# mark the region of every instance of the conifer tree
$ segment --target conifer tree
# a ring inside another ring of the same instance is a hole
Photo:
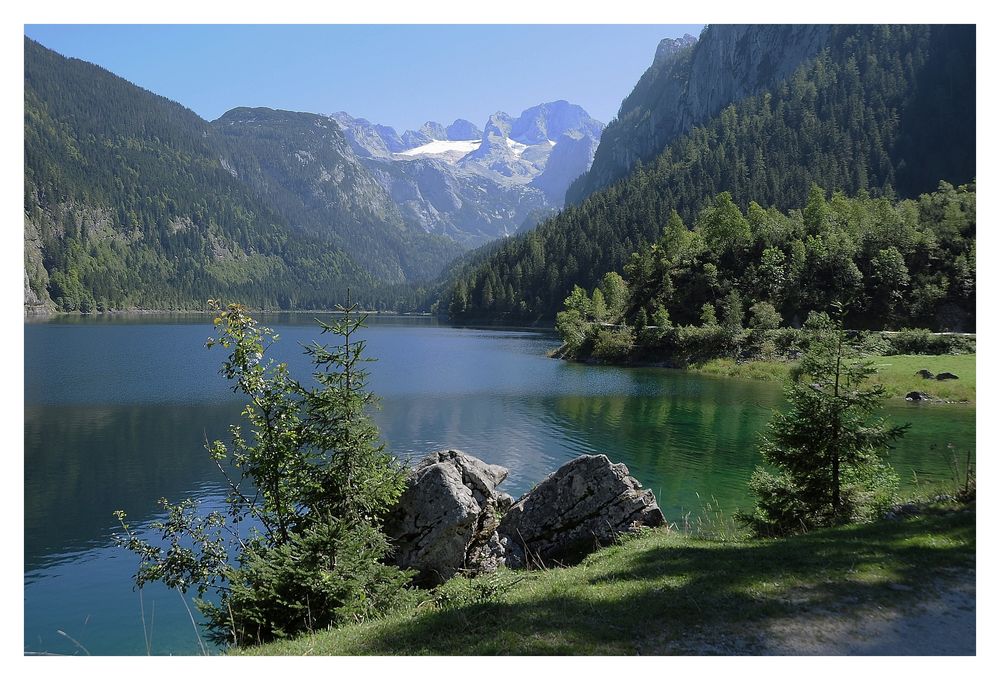
[[[149,526],[163,540],[152,543],[127,523],[124,511],[115,512],[123,529],[116,542],[140,557],[135,586],[158,581],[183,593],[194,588],[210,640],[239,646],[376,617],[407,600],[409,574],[385,563],[390,549],[381,521],[403,489],[405,470],[384,448],[367,411],[376,399],[367,389],[363,341],[353,339],[364,320],[354,305],[339,308],[340,316],[331,323],[321,323],[322,332],[339,334],[343,342],[331,348],[315,342],[305,350],[314,362],[317,387],[305,387],[289,375],[286,364],[264,360],[268,347],[279,338],[270,329],[258,325],[240,304],[218,309],[214,323],[219,335],[206,343],[230,350],[220,371],[249,402],[242,414],[250,428],[230,427],[230,444],[217,441],[205,445],[228,486],[227,510],[200,514],[197,501],[188,499],[175,504],[160,500],[167,517]]]
[[[825,315],[813,315],[809,324],[813,337],[801,361],[800,370],[786,392],[790,410],[773,416],[760,450],[770,469],[760,466],[752,475],[749,486],[757,501],[753,513],[739,517],[760,534],[773,535],[871,518],[891,504],[899,480],[883,459],[893,441],[903,436],[908,425],[894,427],[879,415],[885,396],[883,385],[869,383],[877,370],[850,345],[842,324],[842,311],[839,307],[835,322]]]

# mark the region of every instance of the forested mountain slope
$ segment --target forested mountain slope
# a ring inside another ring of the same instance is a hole
[[[356,156],[337,123],[328,116],[263,108],[237,108],[228,112],[211,124],[239,152],[234,169],[239,177],[261,195],[297,230],[332,242],[380,280],[392,283],[426,280],[437,275],[443,265],[461,253],[463,249],[453,240],[428,234],[420,227],[406,223],[392,198]]]
[[[975,178],[975,26],[836,26],[830,28],[823,48],[775,85],[729,105],[712,118],[680,135],[649,163],[637,163],[628,176],[540,225],[458,270],[441,302],[455,319],[503,319],[529,322],[553,318],[575,283],[591,289],[606,271],[621,270],[632,252],[658,238],[674,210],[688,224],[724,190],[743,212],[751,202],[785,211],[804,204],[812,184],[853,196],[863,190],[874,196],[913,197],[936,189],[940,179],[958,185]],[[705,30],[697,49],[711,49],[712,30]]]
[[[703,124],[727,105],[768,88],[786,78],[800,65],[819,51],[830,37],[830,27],[822,25],[713,25],[705,28],[700,40],[690,36],[663,39],[659,44],[653,62],[624,101],[615,120],[605,130],[591,170],[577,180],[568,192],[567,203],[578,203],[592,193],[625,176],[638,161],[650,162],[671,142],[697,124]]]
[[[349,284],[359,293],[372,287],[373,278],[337,248],[322,240],[294,235],[283,217],[239,178],[235,168],[249,166],[251,161],[220,139],[208,123],[180,105],[142,89],[92,64],[63,57],[25,38],[25,306],[55,307],[59,309],[201,307],[209,296],[235,298],[249,304],[286,307],[327,305],[344,298]]]

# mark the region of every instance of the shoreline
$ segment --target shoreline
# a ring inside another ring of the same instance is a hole
[[[36,310],[32,311],[25,309],[23,316],[27,318],[76,317],[111,317],[161,315],[200,315],[211,316],[217,314],[217,311],[202,309],[181,310],[177,309],[143,309],[113,310],[84,313],[77,311],[68,312],[48,310]],[[343,314],[341,311],[329,309],[310,309],[278,310],[258,308],[248,308],[248,312],[255,314]],[[368,310],[355,310],[354,314],[361,314],[381,316],[418,317],[434,317],[430,312],[407,312]]]
[[[796,364],[795,360],[754,360],[741,362],[726,358],[717,358],[698,364],[678,366],[668,361],[637,361],[625,363],[604,363],[594,360],[582,360],[565,356],[564,345],[545,353],[550,358],[586,365],[603,366],[614,366],[624,368],[655,368],[680,371],[707,377],[755,381],[759,382],[784,383]],[[888,379],[882,384],[887,388],[886,401],[906,401],[914,404],[976,406],[974,383],[971,395],[954,399],[937,397],[931,394],[929,399],[924,399],[914,402],[906,399],[906,394],[915,391],[925,392],[935,385],[946,387],[945,393],[955,393],[957,385],[950,385],[951,381],[916,380],[917,375],[910,375],[908,370],[883,372],[881,369],[894,364],[920,363],[927,365],[949,361],[953,362],[972,363],[973,375],[976,353],[959,355],[875,355],[869,358],[880,365],[880,375]],[[964,393],[969,382],[967,379],[959,391]]]

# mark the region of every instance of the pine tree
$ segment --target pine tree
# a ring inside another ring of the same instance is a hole
[[[264,360],[267,349],[278,337],[253,319],[240,304],[218,309],[215,321],[218,337],[209,339],[208,347],[218,345],[230,351],[220,371],[249,402],[242,414],[250,428],[231,427],[231,443],[216,441],[206,445],[228,487],[227,512],[198,513],[198,502],[188,499],[175,504],[161,500],[167,518],[150,526],[162,535],[162,545],[142,539],[127,523],[124,511],[115,512],[124,532],[115,541],[139,557],[136,586],[157,580],[183,593],[194,588],[210,640],[242,645],[377,617],[410,598],[409,574],[385,563],[391,547],[382,530],[382,518],[401,493],[405,477],[403,468],[384,448],[367,410],[376,399],[366,388],[364,342],[352,339],[365,320],[356,315],[357,305],[339,308],[340,317],[330,324],[321,324],[322,332],[339,334],[344,342],[332,348],[315,343],[305,349],[314,362],[317,387],[306,388],[289,376],[286,364]]]
[[[841,309],[834,323],[825,315],[813,315],[808,325],[814,335],[801,361],[799,373],[786,391],[789,411],[774,415],[760,449],[765,462],[777,472],[760,466],[752,475],[749,486],[758,501],[752,514],[739,516],[759,534],[775,535],[845,522],[871,519],[891,503],[899,480],[883,459],[893,441],[903,436],[908,425],[891,426],[879,415],[885,396],[883,385],[869,383],[876,369],[849,344],[843,325]]]

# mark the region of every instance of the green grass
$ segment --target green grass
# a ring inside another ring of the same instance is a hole
[[[778,540],[755,539],[716,541],[687,536],[677,531],[653,530],[594,553],[577,566],[521,573],[508,571],[474,580],[455,578],[417,608],[374,622],[315,633],[295,639],[233,652],[254,655],[491,655],[502,654],[535,655],[562,654],[607,655],[670,653],[694,633],[711,638],[730,628],[748,629],[779,617],[809,611],[837,611],[864,604],[906,605],[944,578],[960,573],[967,579],[975,565],[975,508],[963,511],[949,510],[893,522],[836,528]]]
[[[922,391],[934,397],[948,401],[975,402],[976,390],[976,354],[959,355],[899,355],[870,357],[879,371],[875,379],[886,387],[887,395],[892,398],[901,398],[911,391]],[[775,361],[761,361],[737,362],[731,359],[714,359],[688,369],[703,374],[754,380],[781,381],[786,379],[795,362]],[[940,381],[923,379],[914,374],[922,368],[934,373],[949,372],[959,376],[959,380]]]

